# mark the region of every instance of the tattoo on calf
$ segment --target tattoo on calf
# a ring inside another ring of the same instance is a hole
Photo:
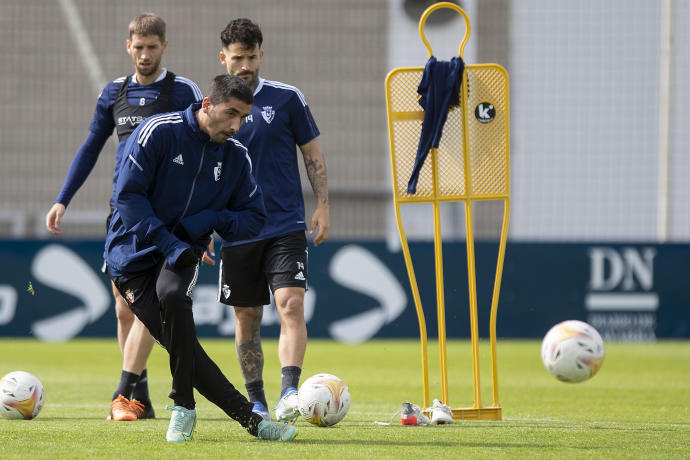
[[[262,372],[264,361],[264,357],[260,341],[258,337],[253,337],[251,341],[237,346],[237,350],[241,369],[244,378],[247,383],[262,379]]]

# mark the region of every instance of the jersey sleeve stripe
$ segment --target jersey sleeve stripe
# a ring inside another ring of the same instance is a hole
[[[252,191],[249,195],[250,198],[253,197],[253,196],[256,192],[258,188],[258,185],[255,185],[254,189]]]
[[[250,174],[253,170],[253,166],[251,158],[249,155],[247,147],[245,146],[239,141],[235,139],[232,139],[233,142],[244,151],[245,155],[246,158],[249,164],[250,170]]]
[[[193,81],[185,77],[180,76],[176,76],[175,81],[178,82],[183,83],[187,85],[192,89],[194,96],[197,101],[203,100],[203,96],[201,91],[197,84]]]
[[[246,151],[248,150],[247,147],[238,140],[234,138],[229,138],[236,146]]]
[[[148,140],[151,134],[156,127],[162,124],[170,123],[171,124],[182,123],[183,121],[181,116],[177,113],[171,113],[159,116],[153,117],[147,120],[141,130],[137,139],[138,143],[145,147]]]
[[[265,83],[266,85],[281,89],[283,89],[295,92],[300,100],[304,106],[308,106],[306,99],[301,91],[297,88],[291,85],[286,84],[281,82],[266,80]]]
[[[253,172],[253,167],[251,159],[248,153],[248,150],[245,149],[245,156],[249,164],[250,169],[250,173]]]
[[[130,153],[128,156],[128,157],[139,169],[139,170],[143,172],[143,168],[135,159]]]
[[[250,172],[252,172],[253,168],[252,162],[250,156],[249,156],[247,147],[242,144],[241,142],[236,139],[232,138],[228,139],[231,140],[235,145],[243,150],[246,158],[249,163],[250,168]]]
[[[220,259],[220,264],[218,272],[218,286],[217,297],[216,299],[219,303],[221,300],[222,291],[223,283],[222,281],[223,277],[223,267],[222,256]]]
[[[141,143],[143,138],[145,137],[150,129],[152,129],[152,124],[156,123],[158,120],[165,119],[172,119],[176,117],[180,118],[179,114],[171,113],[167,113],[165,114],[160,114],[152,117],[146,121],[145,121],[144,125],[141,129],[136,142]]]
[[[145,147],[151,135],[155,129],[157,127],[162,124],[178,124],[183,122],[183,120],[181,119],[177,119],[175,120],[161,120],[152,126],[148,133],[141,143],[142,147]]]

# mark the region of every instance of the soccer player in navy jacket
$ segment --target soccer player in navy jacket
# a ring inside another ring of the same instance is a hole
[[[166,25],[162,18],[152,13],[144,13],[135,17],[129,25],[129,38],[126,43],[127,51],[132,57],[135,73],[107,83],[99,96],[87,138],[74,157],[61,190],[55,203],[46,215],[46,227],[52,234],[62,234],[61,220],[71,200],[91,172],[107,140],[116,129],[118,140],[113,180],[113,187],[116,182],[126,140],[138,125],[147,117],[158,113],[182,110],[201,99],[201,92],[196,84],[188,79],[174,74],[162,66],[162,58],[168,43],[166,39]],[[123,358],[123,365],[119,385],[112,397],[110,419],[118,421],[135,420],[139,418],[153,418],[155,414],[148,392],[146,362],[153,345],[153,340],[143,325],[138,322],[122,297],[113,289],[117,321],[117,336]],[[114,206],[113,197],[109,205]],[[129,400],[136,399],[140,404]]]
[[[253,96],[250,89],[240,78],[221,74],[213,80],[207,97],[183,111],[156,115],[147,119],[132,133],[125,146],[114,197],[115,206],[106,241],[104,256],[113,283],[151,334],[169,353],[174,406],[166,437],[169,442],[191,441],[196,421],[193,387],[260,439],[289,441],[297,434],[294,427],[264,420],[252,411],[252,404],[234,388],[204,351],[197,339],[192,310],[192,293],[197,279],[200,260],[214,231],[228,241],[254,238],[264,225],[266,214],[261,191],[251,174],[252,164],[246,148],[232,137],[250,111]]]
[[[318,229],[313,241],[316,246],[328,238],[330,223],[326,167],[318,140],[319,132],[303,94],[294,86],[258,77],[263,53],[261,49],[263,38],[259,26],[247,19],[235,19],[228,24],[221,34],[222,47],[219,56],[228,73],[244,79],[254,91],[254,106],[235,137],[247,146],[254,166],[253,174],[263,191],[268,218],[260,236],[240,241],[224,241],[221,253],[219,301],[235,307],[236,330],[235,341],[239,361],[248,393],[256,412],[270,419],[264,392],[262,374],[264,364],[259,331],[261,322],[263,305],[270,304],[269,287],[273,293],[281,327],[278,349],[281,368],[281,396],[275,411],[277,420],[294,421],[298,416],[297,391],[307,343],[307,331],[304,316],[304,299],[308,278],[305,212],[296,152],[297,145],[304,159],[305,168],[318,203],[308,226],[312,233]]]

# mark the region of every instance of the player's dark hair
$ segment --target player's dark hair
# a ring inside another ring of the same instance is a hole
[[[209,100],[215,105],[221,103],[226,102],[231,98],[235,98],[250,105],[253,104],[253,93],[249,86],[240,78],[236,76],[227,74],[222,74],[215,77],[212,81],[209,88],[208,94]]]
[[[263,40],[262,32],[259,26],[250,20],[245,18],[241,18],[230,21],[220,35],[223,46],[226,47],[234,43],[239,43],[248,48],[254,48],[257,43],[259,47],[261,47]]]
[[[153,35],[158,36],[161,42],[165,42],[166,28],[166,24],[164,20],[154,13],[142,13],[134,18],[129,25],[129,38],[131,39],[134,34],[143,35]]]

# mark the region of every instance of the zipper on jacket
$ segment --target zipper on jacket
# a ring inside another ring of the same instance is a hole
[[[197,180],[201,171],[203,164],[205,153],[206,145],[207,147],[209,140],[202,146],[201,156],[199,166],[197,171],[194,177],[187,202],[185,207],[177,223],[179,223],[185,216],[191,201]]]

